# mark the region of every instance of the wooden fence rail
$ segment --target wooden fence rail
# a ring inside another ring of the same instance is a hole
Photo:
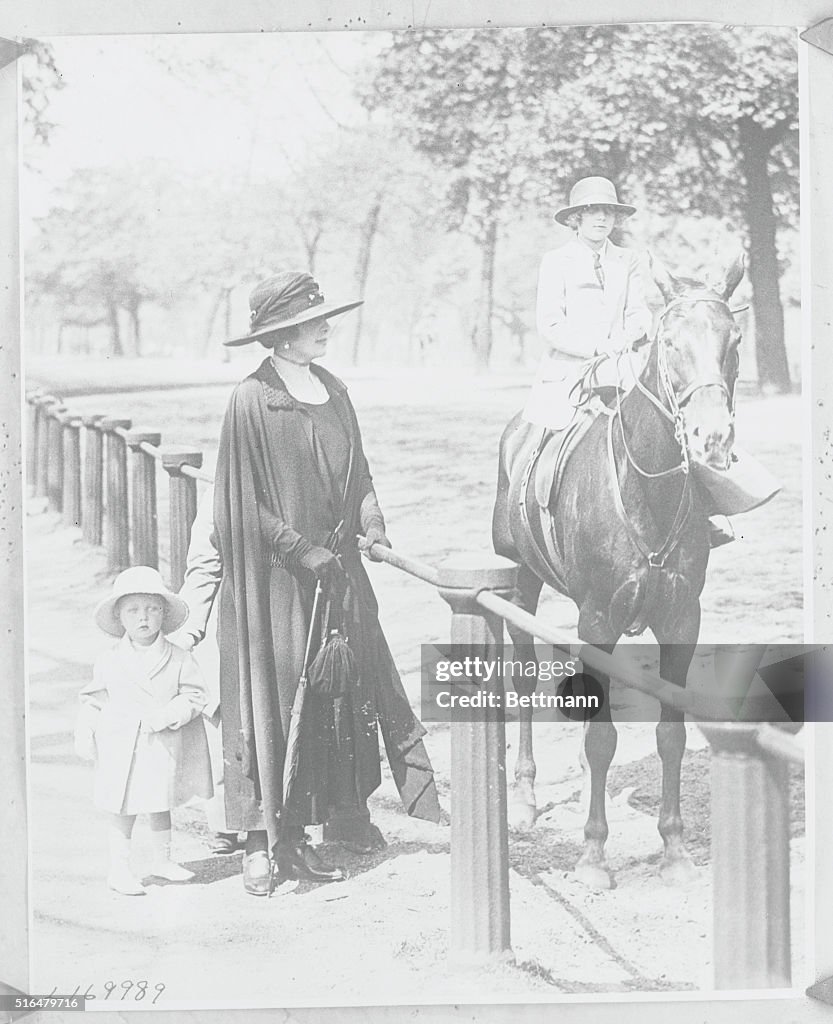
[[[451,644],[474,645],[485,656],[500,656],[506,620],[538,639],[564,649],[577,648],[583,663],[698,719],[712,747],[712,828],[714,887],[714,979],[717,988],[780,987],[790,982],[789,809],[785,762],[799,763],[803,755],[794,738],[769,726],[735,722],[732,709],[711,697],[685,691],[654,674],[640,671],[518,609],[506,599],[514,584],[517,566],[495,555],[459,555],[437,568],[377,545],[373,554],[392,567],[433,585],[451,608]],[[38,391],[28,395],[27,479],[34,495],[45,498],[68,526],[80,527],[85,542],[106,547],[108,568],[114,573],[132,564],[159,565],[157,465],[167,473],[170,540],[169,584],[176,591],[183,582],[191,527],[197,510],[197,481],[214,482],[202,468],[203,453],[190,447],[162,443],[159,430],[133,426],[131,420],[98,414],[80,416],[65,407],[59,397]],[[452,877],[451,950],[456,959],[474,960],[511,955],[504,719],[499,713],[472,721],[452,720]],[[495,677],[493,685],[502,690],[504,680]]]

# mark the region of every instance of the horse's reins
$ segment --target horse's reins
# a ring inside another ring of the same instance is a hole
[[[635,385],[673,426],[675,438],[680,448],[681,462],[667,469],[654,472],[648,471],[638,465],[628,446],[622,413],[622,380],[617,358],[617,412],[609,417],[607,442],[615,505],[634,545],[647,560],[652,570],[661,570],[670,554],[678,543],[691,509],[690,457],[685,437],[682,410],[689,399],[699,390],[710,387],[718,387],[724,392],[733,418],[735,411],[735,385],[730,389],[723,378],[697,381],[686,386],[679,394],[675,391],[668,366],[666,350],[660,331],[663,321],[671,310],[685,304],[701,302],[717,303],[729,308],[724,300],[707,291],[700,291],[671,301],[664,309],[659,319],[656,339],[657,349],[657,391],[666,398],[667,405],[643,384],[633,365],[633,351],[629,348],[628,353]],[[685,476],[679,503],[669,532],[664,541],[656,550],[650,551],[625,510],[615,459],[613,443],[613,419],[618,417],[623,448],[629,464],[644,478],[657,479],[680,473]],[[640,632],[644,629],[643,621],[651,603],[647,595],[633,628]],[[658,585],[658,571],[649,573],[648,593],[655,591]]]

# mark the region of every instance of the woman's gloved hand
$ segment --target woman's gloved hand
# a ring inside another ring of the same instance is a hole
[[[393,547],[386,535],[384,519],[376,497],[375,491],[371,488],[363,499],[360,510],[360,519],[361,531],[364,535],[364,542],[361,546],[362,551],[369,560],[378,561],[382,560],[377,556],[371,553],[374,544],[389,548]]]
[[[335,597],[343,597],[347,587],[347,577],[337,556],[326,548],[312,545],[299,559],[300,566],[312,573],[331,593]]]
[[[366,555],[370,560],[377,561],[381,561],[378,555],[374,555],[372,551],[372,545],[377,544],[390,549],[392,546],[386,534],[383,526],[376,524],[369,524],[365,531],[365,538],[366,546],[363,550]]]

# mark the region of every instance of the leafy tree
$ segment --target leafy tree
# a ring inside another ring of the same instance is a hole
[[[578,31],[587,73],[559,87],[556,96],[544,96],[536,111],[538,136],[552,140],[538,164],[540,189],[558,183],[562,196],[566,190],[564,150],[572,155],[573,178],[584,172],[609,174],[631,195],[641,193],[653,209],[667,214],[696,213],[732,221],[745,227],[756,328],[756,349],[760,384],[789,390],[777,248],[777,228],[795,225],[797,216],[797,67],[794,37],[782,30],[653,25],[590,28]],[[536,34],[538,69],[562,51],[564,31]]]
[[[522,115],[523,34],[485,31],[453,32],[428,31],[420,33],[395,36],[389,48],[381,55],[379,71],[364,89],[364,101],[371,109],[385,108],[395,115],[394,124],[418,150],[440,167],[446,175],[445,197],[449,228],[464,230],[479,242],[482,257],[477,319],[472,339],[479,363],[488,365],[493,342],[495,264],[500,229],[510,210],[523,196],[524,141],[517,125]]]
[[[586,173],[612,176],[627,194],[641,193],[657,210],[739,218],[747,230],[760,383],[789,388],[778,281],[776,228],[794,222],[797,203],[795,40],[780,30],[719,29],[707,26],[605,26],[588,28],[409,33],[396,36],[379,60],[377,72],[363,94],[366,105],[395,115],[392,122],[445,172],[449,225],[467,227],[481,242],[483,257],[481,313],[491,321],[494,262],[499,227],[525,203],[561,203],[571,183]],[[491,346],[489,327],[480,327],[478,345],[484,362]]]
[[[54,51],[50,44],[34,39],[25,39],[23,43],[22,66],[22,102],[25,133],[25,150],[27,157],[27,163],[30,167],[33,145],[46,146],[56,126],[48,117],[50,103],[56,92],[64,87],[64,81],[55,60]]]
[[[193,250],[190,261],[172,240],[184,238],[183,215],[188,208],[189,192],[161,167],[133,166],[118,170],[83,170],[75,172],[57,195],[55,207],[37,223],[38,235],[27,251],[27,281],[30,299],[49,297],[56,309],[59,333],[66,325],[107,323],[112,355],[142,354],[141,312],[146,303],[173,304],[196,273]],[[129,329],[129,343],[124,336],[125,321]]]

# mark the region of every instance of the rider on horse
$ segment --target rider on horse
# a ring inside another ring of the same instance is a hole
[[[569,597],[578,608],[577,636],[609,654],[623,635],[638,635],[649,629],[660,646],[660,676],[682,689],[699,639],[702,595],[709,558],[708,515],[737,513],[756,507],[775,493],[778,484],[750,457],[736,458],[735,401],[741,334],[728,301],[745,273],[740,254],[710,284],[675,276],[653,260],[649,269],[665,303],[643,363],[639,341],[651,327],[638,255],[608,241],[615,223],[635,210],[619,202],[613,184],[602,177],[580,180],[556,220],[574,227],[575,239],[543,258],[538,293],[538,326],[549,348],[524,412],[511,418],[501,437],[492,532],[495,551],[519,564],[512,600],[522,611],[534,616],[544,584]],[[603,711],[585,724],[583,750],[591,773],[584,850],[576,865],[578,879],[595,888],[609,888],[613,882],[603,854],[608,831],[605,809],[606,776],[616,747],[616,730],[607,699]],[[658,826],[665,847],[659,873],[670,882],[691,876],[680,809],[680,772],[686,734],[683,710],[671,701],[662,703],[656,735],[664,772]],[[537,815],[531,710],[521,708],[512,819],[521,827],[531,827]],[[514,649],[534,652],[532,634],[506,621]],[[754,674],[756,651],[732,650],[733,671],[742,657]],[[518,693],[534,694],[538,680],[511,678]],[[610,681],[604,673],[599,680],[608,698]]]
[[[544,254],[539,275],[537,299],[537,327],[548,347],[522,415],[525,421],[552,430],[563,430],[574,418],[577,406],[593,392],[609,403],[623,390],[629,390],[644,364],[641,355],[634,351],[651,331],[652,315],[645,299],[644,258],[634,251],[613,244],[609,238],[612,230],[637,211],[631,205],[620,203],[612,181],[596,176],[580,179],[571,189],[569,203],[555,214],[555,221],[574,230],[573,240]],[[736,456],[731,477],[732,498],[727,503],[722,491],[725,481],[716,481],[714,474],[699,481],[714,495],[714,511],[732,513],[752,507],[772,493],[771,477],[746,455],[745,466],[738,468]],[[713,548],[734,539],[733,532],[710,520],[710,543]]]
[[[568,244],[544,254],[539,274],[537,298],[537,328],[548,348],[523,414],[526,421],[555,430],[565,427],[575,413],[571,393],[587,361],[605,353],[611,357],[598,363],[594,382],[601,387],[617,386],[616,356],[647,336],[653,319],[645,300],[640,259],[636,252],[614,245],[609,239],[612,230],[635,212],[635,207],[619,203],[614,185],[607,178],[591,177],[578,181],[571,190],[569,205],[555,213],[556,222],[574,229],[576,235]],[[625,372],[629,373],[631,360],[621,360]],[[628,386],[634,382],[630,374],[623,383]]]

